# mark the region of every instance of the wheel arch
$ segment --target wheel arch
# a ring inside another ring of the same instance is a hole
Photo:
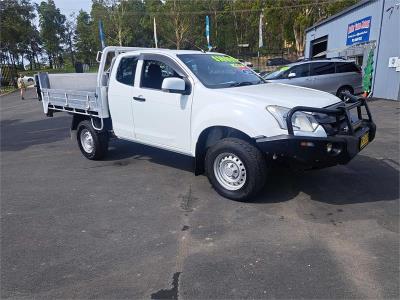
[[[90,120],[90,117],[85,115],[77,114],[73,114],[70,131],[76,131],[78,128],[79,123],[80,123],[85,120]]]
[[[349,90],[352,91],[352,95],[354,92],[354,88],[349,84],[345,84],[343,85],[342,85],[338,88],[336,92],[336,96],[340,96],[340,90],[347,88],[351,89]]]
[[[244,140],[252,144],[255,144],[254,140],[250,136],[244,132],[235,128],[227,126],[210,126],[212,127],[205,128],[200,134],[197,140],[195,150],[195,164],[194,171],[195,175],[203,174],[205,170],[204,165],[204,161],[206,153],[208,148],[212,146],[220,140],[229,137],[233,137]]]
[[[80,123],[85,120],[89,120],[89,122],[92,118],[91,117],[87,115],[77,114],[73,114],[73,116],[70,129],[72,133],[76,132],[76,131],[78,128],[79,123]],[[112,123],[110,118],[105,118],[104,120],[103,118],[104,125],[103,129],[100,131],[103,132],[112,130]],[[101,119],[95,117],[94,116],[93,121],[96,127],[100,127],[101,125]]]

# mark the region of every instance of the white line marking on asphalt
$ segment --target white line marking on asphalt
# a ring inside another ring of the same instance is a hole
[[[398,171],[400,171],[400,167],[398,163],[391,159],[384,158],[380,160],[382,161],[388,165],[389,166],[393,168]]]

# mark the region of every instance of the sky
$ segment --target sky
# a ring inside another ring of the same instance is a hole
[[[91,5],[92,1],[90,0],[54,0],[56,7],[60,9],[61,13],[67,17],[72,13],[76,12],[74,13],[76,14],[82,9],[89,13],[90,13]],[[43,1],[41,0],[33,0],[34,3],[38,3],[38,4]]]

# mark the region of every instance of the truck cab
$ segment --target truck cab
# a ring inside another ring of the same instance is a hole
[[[58,111],[66,111],[73,114],[71,129],[75,135],[82,154],[89,159],[100,159],[106,155],[109,138],[118,138],[180,153],[194,158],[196,174],[206,174],[215,190],[225,197],[237,200],[246,200],[257,194],[264,186],[271,161],[290,163],[307,168],[318,168],[347,163],[370,142],[374,139],[376,128],[365,99],[349,95],[347,104],[331,94],[307,88],[267,82],[253,71],[234,58],[225,54],[185,50],[151,49],[106,47],[101,55],[96,87],[77,90],[53,89],[61,79],[47,74],[39,74],[39,81],[43,102],[44,112],[49,116]],[[79,76],[80,86],[89,84],[87,79]]]
[[[192,106],[194,93],[193,88],[195,82],[185,69],[169,55],[162,53],[143,51],[126,53],[116,58],[115,66],[110,74],[108,93],[108,99],[114,134],[120,138],[137,141],[159,147],[191,155],[191,133],[190,129]]]

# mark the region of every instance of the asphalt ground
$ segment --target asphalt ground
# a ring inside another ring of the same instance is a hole
[[[0,98],[1,120],[1,298],[80,298],[125,299],[154,298],[184,299],[281,298],[399,298],[399,102],[372,101],[370,107],[378,127],[377,138],[348,165],[301,173],[286,170],[271,174],[262,195],[249,203],[234,202],[218,196],[204,176],[195,176],[191,173],[192,161],[187,157],[141,145],[120,141],[112,141],[109,155],[105,161],[89,161],[81,155],[76,144],[69,136],[70,115],[58,113],[54,118],[46,118],[31,88],[22,102],[17,92]]]

